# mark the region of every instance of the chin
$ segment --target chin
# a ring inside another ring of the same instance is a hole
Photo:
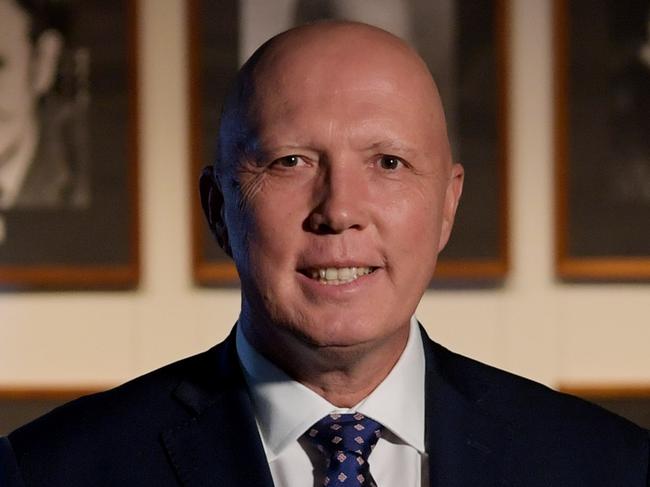
[[[334,313],[325,313],[311,319],[308,323],[300,323],[292,327],[295,335],[301,340],[311,346],[317,347],[340,348],[362,346],[389,337],[399,329],[395,326],[384,323],[378,316],[369,316],[365,313],[360,317],[356,317],[348,312],[339,310]]]

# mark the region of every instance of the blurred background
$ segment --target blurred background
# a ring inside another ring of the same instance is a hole
[[[239,290],[199,288],[192,281],[190,215],[198,174],[191,174],[188,108],[186,1],[180,0],[139,0],[137,36],[139,73],[140,215],[141,276],[139,288],[131,291],[96,292],[0,292],[0,434],[27,418],[67,398],[117,385],[131,378],[207,348],[224,338],[238,317]],[[556,278],[554,268],[554,202],[552,0],[512,0],[508,9],[509,117],[509,236],[510,270],[502,285],[473,288],[432,289],[426,293],[416,314],[434,339],[456,351],[554,387],[590,397],[616,399],[623,412],[648,423],[650,386],[650,285],[642,283],[612,284],[563,283]]]

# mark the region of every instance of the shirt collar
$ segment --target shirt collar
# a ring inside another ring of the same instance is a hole
[[[423,453],[424,449],[424,396],[425,362],[421,334],[414,316],[411,321],[408,341],[403,353],[389,374],[378,387],[355,407],[350,410],[339,409],[305,386],[294,380],[255,350],[245,337],[238,325],[236,332],[236,342],[237,350],[251,396],[264,447],[269,461],[274,460],[289,445],[300,437],[312,425],[330,412],[342,412],[357,411],[380,422],[402,441]]]

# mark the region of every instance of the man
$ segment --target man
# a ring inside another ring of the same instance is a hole
[[[48,0],[0,0],[0,210],[35,208],[53,208],[63,206],[85,206],[88,202],[88,186],[85,153],[85,105],[87,101],[82,96],[67,100],[55,91],[58,71],[63,50],[62,18],[68,5]]]
[[[242,310],[236,329],[226,341],[204,354],[173,364],[107,392],[77,400],[20,429],[0,443],[0,461],[5,477],[20,485],[74,485],[298,486],[311,485],[450,486],[648,486],[649,433],[596,407],[455,354],[431,342],[412,317],[450,233],[463,182],[463,168],[451,161],[443,116],[436,88],[422,61],[405,43],[383,31],[360,23],[319,23],[289,31],[263,45],[243,68],[223,111],[218,163],[201,178],[202,201],[216,238],[237,263],[242,285]]]

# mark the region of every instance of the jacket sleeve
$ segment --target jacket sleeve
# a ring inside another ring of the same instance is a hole
[[[14,452],[8,438],[4,437],[0,437],[0,486],[5,487],[24,487],[24,485],[14,453]]]

